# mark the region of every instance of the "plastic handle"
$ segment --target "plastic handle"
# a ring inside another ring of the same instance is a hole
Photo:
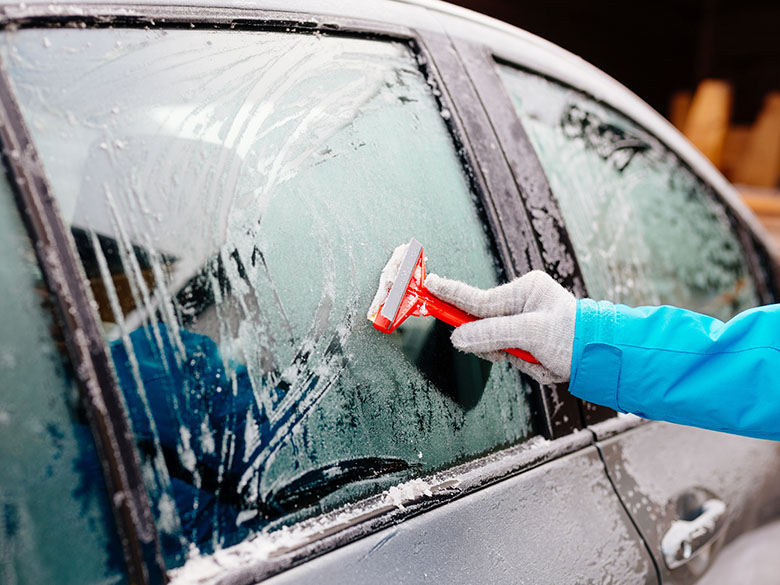
[[[457,327],[463,324],[479,320],[480,319],[436,297],[423,287],[418,290],[419,300],[423,303],[428,314],[452,326]],[[502,350],[527,362],[536,364],[540,363],[532,354],[524,350],[516,348],[507,348]]]

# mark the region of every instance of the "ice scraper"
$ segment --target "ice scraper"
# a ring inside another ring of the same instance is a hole
[[[457,327],[465,323],[478,320],[478,318],[436,297],[424,287],[425,273],[425,258],[422,245],[413,237],[409,243],[397,247],[381,273],[379,287],[367,315],[375,328],[385,333],[391,333],[410,316],[432,316],[450,325]],[[539,363],[537,359],[527,351],[515,348],[506,348],[506,352],[530,363]]]

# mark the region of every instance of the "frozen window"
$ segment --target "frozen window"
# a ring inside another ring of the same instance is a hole
[[[391,251],[414,236],[425,245],[430,270],[484,287],[496,285],[498,270],[468,181],[432,89],[407,45],[354,38],[220,30],[81,30],[18,31],[6,34],[1,54],[91,284],[135,432],[168,566],[181,565],[191,545],[203,553],[228,545],[259,530],[287,523],[527,438],[532,434],[525,382],[506,364],[495,366],[452,350],[447,328],[429,319],[413,319],[390,337],[373,330],[365,316]]]
[[[51,301],[7,183],[3,174],[0,178],[0,248],[4,252],[0,266],[0,314],[2,321],[0,328],[0,583],[22,585],[53,583],[68,585],[126,583],[124,562],[94,444],[65,355],[64,341],[51,316]]]
[[[633,305],[652,304],[674,304],[725,319],[758,302],[742,249],[725,208],[715,198],[710,187],[697,178],[667,147],[616,111],[575,90],[542,77],[500,64],[498,69],[540,159],[567,224],[590,296]]]

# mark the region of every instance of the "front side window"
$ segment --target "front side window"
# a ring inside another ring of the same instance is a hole
[[[390,251],[413,236],[424,244],[430,270],[486,288],[497,284],[498,270],[467,178],[432,89],[406,44],[354,38],[227,30],[94,30],[52,29],[7,32],[0,53],[89,280],[133,426],[168,566],[180,565],[188,554],[212,551],[253,534],[345,503],[398,483],[523,440],[533,433],[523,380],[506,364],[494,365],[452,350],[447,328],[430,319],[413,319],[390,337],[375,331],[365,317]]]
[[[580,92],[535,74],[500,64],[497,68],[540,160],[565,219],[590,296],[633,305],[673,304],[725,319],[759,302],[754,285],[730,216],[711,190],[673,152],[623,115]]]
[[[68,360],[62,335],[52,319],[52,303],[4,173],[0,178],[0,248],[4,253],[0,265],[0,318],[2,322],[0,329],[0,583],[26,585],[49,583],[98,585],[126,583],[125,565],[99,460]]]

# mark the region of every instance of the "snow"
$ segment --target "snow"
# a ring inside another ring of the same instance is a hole
[[[82,100],[64,100],[55,108],[34,95],[20,101],[48,121],[54,108],[67,120],[62,124],[74,144],[94,144],[97,153],[62,148],[61,141],[42,138],[40,154],[45,161],[67,161],[68,173],[55,172],[55,188],[67,223],[87,228],[109,301],[101,303],[125,348],[157,449],[154,463],[143,466],[151,495],[168,490],[169,480],[129,332],[161,313],[168,328],[145,327],[151,347],[181,346],[171,295],[207,261],[219,259],[230,290],[209,270],[202,284],[213,292],[213,304],[203,314],[186,305],[187,329],[217,341],[228,374],[219,399],[240,390],[228,360],[245,365],[258,408],[273,428],[273,437],[259,445],[258,412],[253,410],[243,429],[229,429],[220,437],[208,429],[218,424],[206,406],[175,437],[182,466],[195,471],[194,446],[218,457],[220,479],[232,463],[253,457],[238,486],[260,496],[322,463],[382,453],[407,461],[414,470],[401,478],[380,478],[370,494],[403,480],[494,452],[496,447],[522,442],[530,432],[530,410],[518,393],[515,372],[507,366],[494,366],[484,396],[473,408],[465,408],[434,388],[411,360],[400,357],[404,342],[379,335],[360,318],[374,292],[380,267],[396,244],[417,233],[431,241],[431,255],[442,273],[484,288],[497,284],[493,258],[450,135],[406,44],[334,39],[313,42],[310,37],[219,35],[197,30],[203,45],[222,38],[230,63],[208,59],[213,75],[171,77],[174,66],[158,72],[144,43],[142,31],[95,32],[93,49],[109,71],[114,58],[156,91],[139,95],[110,91],[108,83],[90,83],[103,114],[93,119]],[[434,492],[420,482],[399,486],[382,496],[391,515]],[[117,288],[96,234],[115,238],[128,290]],[[69,88],[85,64],[82,57],[51,68],[51,85]],[[389,291],[408,248],[403,244],[383,272],[375,312]],[[167,532],[179,524],[178,513],[166,496],[154,509]],[[158,161],[143,137],[157,127],[167,135],[165,156]],[[363,497],[370,487],[358,485],[331,495],[327,508]],[[82,189],[80,171],[95,154],[96,164],[89,190]],[[384,138],[398,131],[414,143],[400,150]],[[173,31],[154,41],[174,46],[190,32]],[[248,92],[223,92],[226,78],[243,82]],[[215,94],[232,118],[206,105]],[[57,46],[73,31],[50,31]],[[34,37],[30,51],[43,56],[39,35]],[[121,300],[130,300],[137,310],[125,316]],[[178,108],[182,95],[193,97],[190,106]],[[289,238],[290,225],[298,226],[300,237]],[[261,532],[257,546],[276,536]],[[221,179],[216,181],[203,169],[212,169]],[[287,523],[317,512],[307,510]],[[219,526],[210,542],[220,542]],[[127,87],[138,85],[123,74]],[[167,83],[152,83],[160,74]],[[226,67],[235,60],[241,68]]]
[[[432,497],[436,490],[453,488],[457,482],[449,481],[438,484],[433,477],[428,480],[416,479],[391,487],[380,495],[361,504],[349,505],[334,512],[296,525],[262,533],[251,539],[207,556],[197,556],[197,552],[192,550],[185,565],[170,572],[171,585],[203,585],[217,582],[231,572],[254,566],[258,563],[303,546],[332,532],[349,526],[366,518],[367,514],[386,511],[393,508],[404,510],[406,506],[421,499]]]
[[[408,482],[391,487],[388,491],[386,499],[387,503],[397,507],[404,510],[404,503],[408,503],[417,500],[423,496],[432,497],[431,485],[422,479],[415,479]]]
[[[203,420],[201,426],[201,436],[200,434],[201,448],[205,454],[214,454],[216,446],[214,437],[209,422],[207,415]]]
[[[243,461],[248,462],[251,456],[260,445],[260,434],[258,426],[253,416],[251,411],[248,411],[244,434],[244,438],[245,448],[243,456]]]
[[[667,560],[680,561],[689,559],[699,551],[692,548],[696,540],[701,538],[708,534],[716,536],[716,529],[726,510],[725,504],[719,500],[712,499],[705,502],[702,507],[702,514],[694,520],[690,521],[678,520],[674,521],[662,540],[660,549]],[[682,550],[682,558],[678,557],[678,551]],[[701,551],[706,550],[702,547]],[[700,544],[706,545],[706,542]]]
[[[273,538],[269,538],[261,536],[220,551],[210,556],[191,556],[182,568],[172,570],[169,574],[171,585],[186,583],[192,585],[199,585],[216,582],[219,578],[232,570],[243,568],[269,558],[275,550],[294,546],[300,543],[300,534],[295,529],[283,528],[274,533]]]
[[[157,525],[160,530],[173,535],[177,529],[178,521],[175,503],[168,493],[163,493],[160,498],[157,519]]]
[[[394,250],[389,260],[383,269],[380,275],[379,284],[378,288],[367,313],[368,320],[373,322],[378,314],[389,293],[409,245],[408,243],[397,246]]]
[[[178,452],[179,458],[184,468],[191,472],[195,472],[197,463],[197,459],[193,449],[191,447],[191,432],[185,425],[181,425],[179,430],[181,441],[178,447]]]

